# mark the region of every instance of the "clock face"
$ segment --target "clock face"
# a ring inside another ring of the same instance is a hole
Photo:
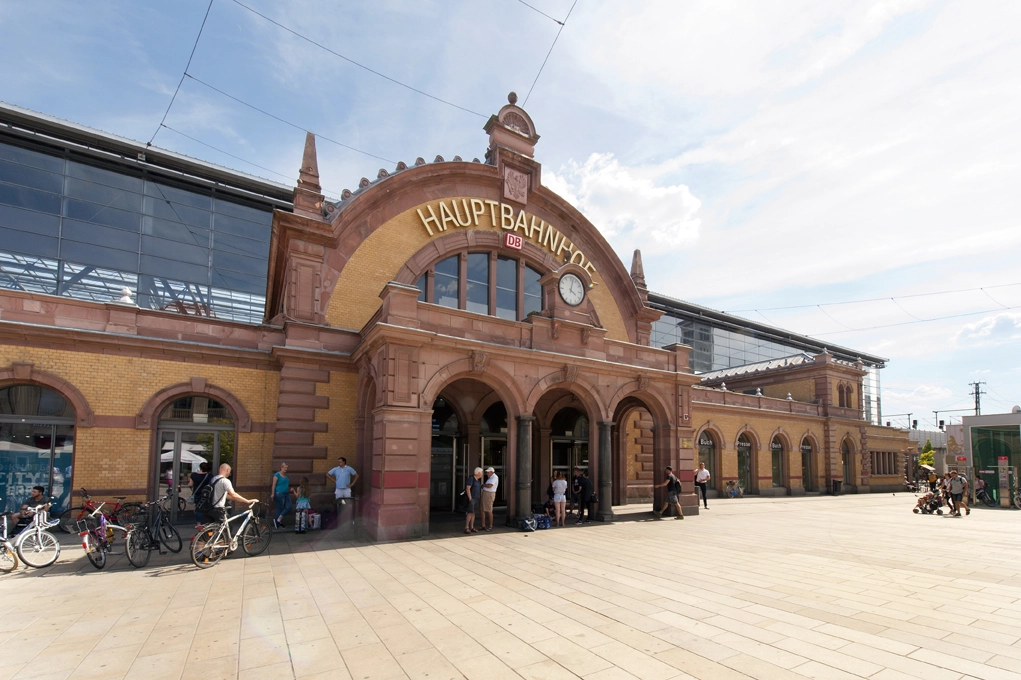
[[[562,276],[559,281],[559,292],[561,297],[565,303],[571,306],[577,306],[583,301],[585,293],[584,285],[577,275],[569,273]]]

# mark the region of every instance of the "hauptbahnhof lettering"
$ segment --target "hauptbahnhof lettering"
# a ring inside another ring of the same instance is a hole
[[[41,483],[66,507],[81,486],[98,495],[150,498],[169,490],[203,462],[233,464],[235,485],[243,492],[267,492],[272,471],[286,460],[293,480],[307,475],[317,492],[314,505],[332,498],[325,475],[341,455],[360,473],[356,519],[370,537],[385,539],[424,535],[434,518],[450,512],[470,470],[491,465],[502,475],[497,501],[512,521],[543,501],[552,473],[587,470],[598,493],[598,519],[611,520],[616,505],[652,500],[666,464],[680,471],[682,505],[696,513],[692,471],[702,461],[712,473],[712,494],[736,484],[748,495],[859,492],[897,488],[911,444],[903,431],[880,426],[879,373],[886,360],[647,291],[639,252],[627,268],[581,211],[541,184],[534,123],[525,111],[510,103],[488,122],[485,159],[404,163],[332,201],[322,195],[314,137],[307,137],[297,185],[282,185],[11,106],[0,107],[0,495],[10,508]]]

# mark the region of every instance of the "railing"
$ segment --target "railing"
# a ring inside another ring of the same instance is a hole
[[[794,414],[857,420],[862,420],[862,413],[856,409],[845,408],[829,405],[819,404],[732,392],[718,389],[695,387],[692,393],[693,402],[701,403],[734,406]]]

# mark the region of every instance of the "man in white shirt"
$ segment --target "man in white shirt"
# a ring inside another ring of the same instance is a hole
[[[229,464],[225,463],[220,465],[217,476],[211,481],[213,497],[213,512],[209,514],[213,521],[221,523],[226,520],[226,510],[225,506],[228,499],[249,505],[256,502],[245,498],[236,493],[229,478],[232,469]]]
[[[482,529],[486,531],[493,531],[493,511],[496,493],[499,485],[499,479],[493,467],[488,467],[485,472],[485,478],[481,495],[482,525]],[[485,522],[488,515],[488,528]]]
[[[352,488],[359,478],[358,473],[351,467],[347,465],[347,459],[341,456],[338,460],[338,465],[327,472],[327,474],[335,483],[335,499],[338,500],[343,504],[345,500],[352,497]]]
[[[707,485],[711,478],[709,471],[705,467],[704,463],[700,462],[698,469],[695,473],[695,482],[700,491],[702,499],[705,509],[708,509],[707,500]]]

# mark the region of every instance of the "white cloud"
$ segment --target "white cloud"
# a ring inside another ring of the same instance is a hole
[[[986,317],[974,323],[964,325],[953,337],[953,341],[956,346],[970,345],[975,346],[985,346],[1002,344],[1014,341],[1021,340],[1021,313],[1003,312],[995,315]]]
[[[644,170],[621,165],[612,153],[594,153],[582,164],[572,161],[562,167],[558,173],[545,172],[544,184],[580,209],[600,230],[621,255],[635,248],[650,248],[659,253],[673,251],[692,244],[697,240],[701,220],[695,216],[702,204],[684,184],[658,185]]]

